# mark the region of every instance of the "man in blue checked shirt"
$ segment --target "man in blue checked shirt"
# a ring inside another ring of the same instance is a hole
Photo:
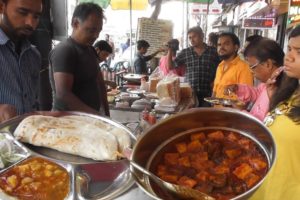
[[[39,72],[41,68],[41,58],[39,53],[36,48],[26,39],[31,35],[38,25],[40,16],[42,12],[42,0],[0,0],[0,7],[0,77],[1,82],[0,87],[0,123],[14,116],[33,111],[38,109],[38,94]]]

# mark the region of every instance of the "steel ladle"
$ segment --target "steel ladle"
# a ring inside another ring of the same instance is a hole
[[[130,161],[130,165],[149,177],[150,178],[160,187],[163,189],[168,191],[181,197],[181,198],[203,200],[215,200],[215,198],[208,195],[197,190],[184,186],[182,186],[166,182],[161,179],[149,171],[142,167],[138,164],[131,160]]]

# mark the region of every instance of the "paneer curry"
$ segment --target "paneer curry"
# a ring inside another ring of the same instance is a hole
[[[268,168],[268,161],[258,145],[253,141],[246,137],[236,133],[228,131],[217,131],[201,132],[192,134],[188,137],[175,143],[170,143],[171,147],[166,146],[167,151],[164,151],[163,156],[157,167],[156,174],[162,179],[168,182],[189,187],[203,192],[209,194],[217,199],[229,199],[247,191],[260,181],[266,175]]]
[[[56,164],[41,158],[31,158],[15,166],[4,173],[0,175],[0,188],[9,195],[15,197],[21,200],[63,200],[68,195],[70,186],[69,179],[69,175],[67,171],[62,167]]]

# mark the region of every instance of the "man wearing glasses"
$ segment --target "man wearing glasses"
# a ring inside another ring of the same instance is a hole
[[[214,97],[223,98],[236,98],[236,96],[232,96],[229,94],[228,96],[224,94],[224,90],[227,85],[236,84],[246,84],[252,87],[253,83],[253,76],[250,69],[249,65],[245,62],[241,60],[237,53],[240,46],[240,43],[238,38],[235,34],[231,33],[223,33],[219,35],[217,51],[218,49],[218,54],[222,60],[222,61],[219,65],[216,73],[216,77],[214,82],[213,95]],[[258,63],[254,65],[258,65]],[[251,66],[254,67],[256,66]]]

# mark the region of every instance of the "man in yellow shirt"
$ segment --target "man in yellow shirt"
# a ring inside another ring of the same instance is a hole
[[[237,53],[240,46],[240,43],[238,38],[235,34],[231,33],[223,33],[219,35],[217,50],[219,56],[222,60],[217,69],[216,76],[214,81],[213,96],[220,98],[234,98],[229,96],[224,95],[225,86],[233,84],[246,84],[252,86],[253,84],[253,76],[250,69],[249,65],[245,61],[241,60]]]

